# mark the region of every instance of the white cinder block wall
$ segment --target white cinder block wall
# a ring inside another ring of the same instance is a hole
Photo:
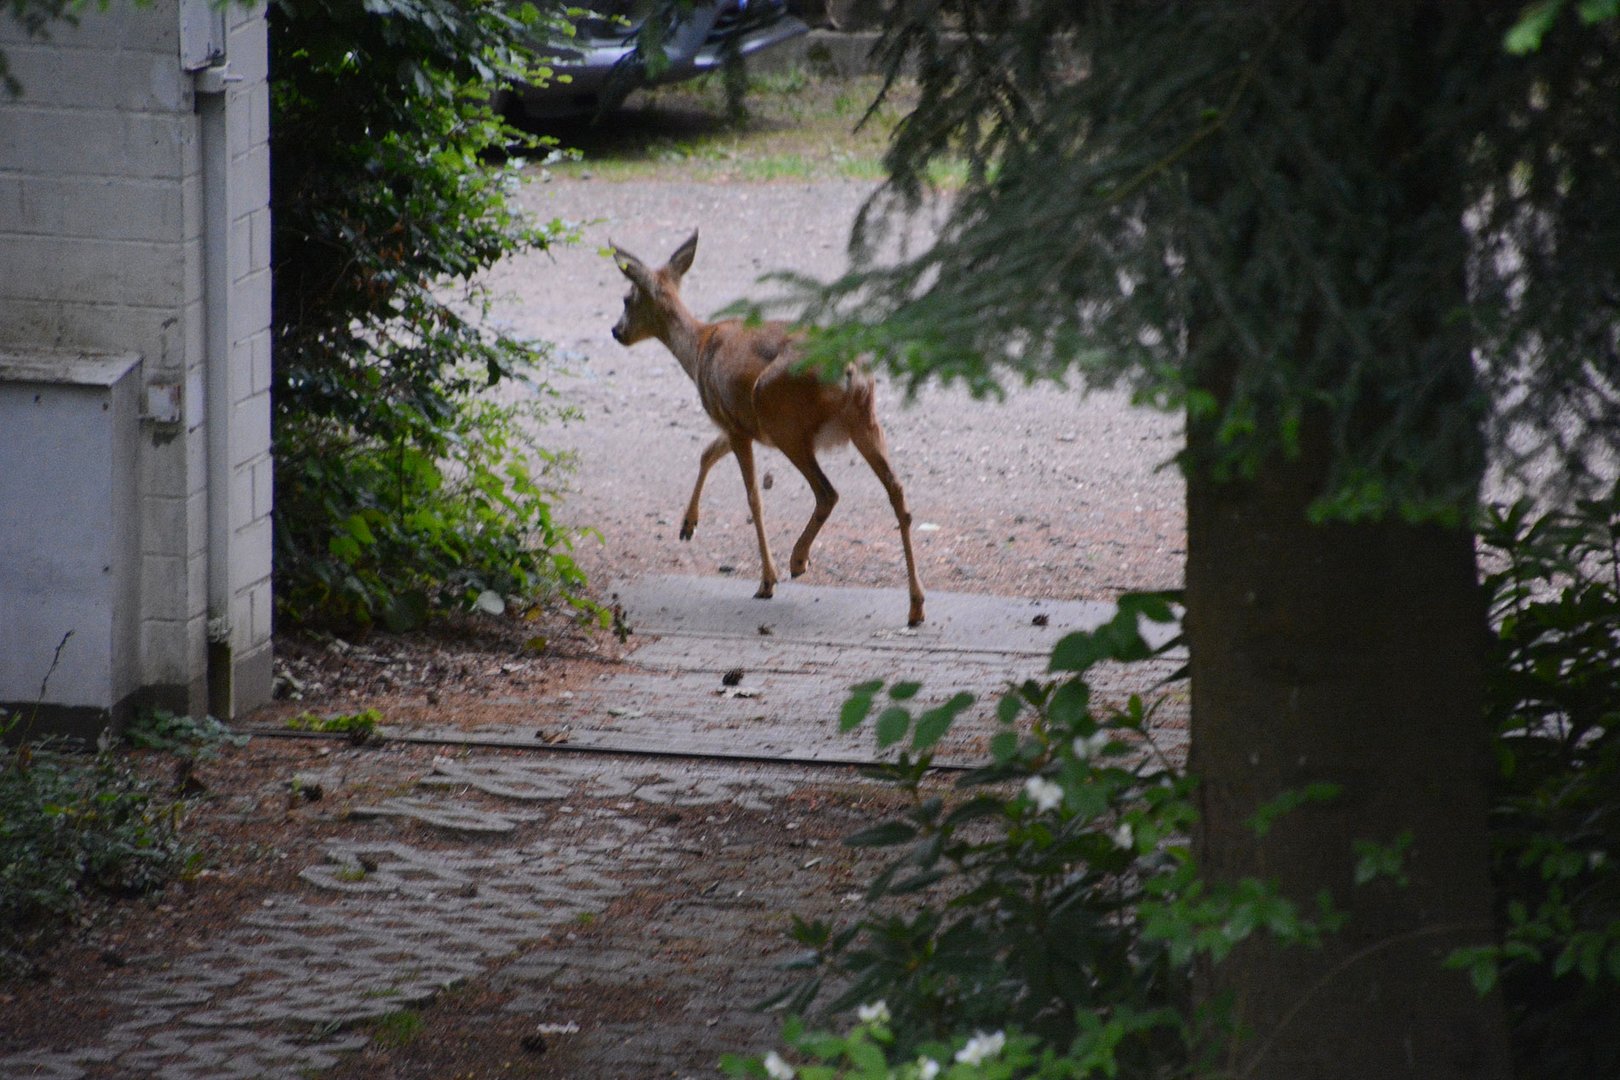
[[[0,13],[0,48],[23,87],[20,97],[0,92],[0,355],[17,361],[0,369],[0,394],[26,405],[42,370],[68,371],[85,357],[138,356],[139,435],[113,451],[134,457],[137,552],[132,556],[133,598],[131,664],[108,685],[87,685],[62,663],[44,699],[47,706],[116,718],[144,702],[194,714],[232,715],[269,699],[271,685],[270,342],[268,93],[264,9],[233,2],[216,8],[205,0],[158,0],[148,5],[86,6],[77,26],[55,22],[44,40],[30,37],[6,13]],[[9,625],[14,664],[0,664],[0,705],[30,705],[60,635],[43,601],[21,604],[19,581],[30,569],[7,558],[8,537],[0,534],[0,623]],[[35,451],[0,430],[0,469],[23,469]],[[14,505],[0,515],[0,530],[27,530],[40,514]],[[72,486],[72,460],[25,467],[58,471],[60,485]]]

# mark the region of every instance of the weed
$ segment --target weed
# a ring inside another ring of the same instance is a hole
[[[125,741],[133,748],[162,751],[189,758],[206,758],[215,755],[222,744],[241,746],[247,742],[247,736],[234,733],[224,724],[209,715],[200,719],[187,716],[177,716],[167,710],[153,709],[140,711],[124,733]]]
[[[286,727],[291,730],[304,731],[328,734],[345,734],[356,744],[364,744],[378,738],[376,728],[384,717],[376,708],[368,708],[358,713],[350,714],[339,714],[323,717],[310,712],[305,712],[286,720]]]
[[[419,1036],[425,1025],[420,1015],[413,1010],[405,1009],[384,1015],[375,1022],[373,1036],[375,1042],[386,1047],[401,1047],[407,1045]]]
[[[196,872],[199,858],[180,837],[183,802],[163,794],[157,781],[143,776],[105,740],[94,753],[71,752],[64,744],[41,740],[0,748],[0,976],[29,971],[32,957],[81,916],[87,899],[96,895],[133,896],[157,890],[177,875]],[[13,730],[17,722],[0,713],[0,736]]]

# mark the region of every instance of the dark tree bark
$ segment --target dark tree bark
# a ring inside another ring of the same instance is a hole
[[[1198,856],[1211,880],[1270,879],[1308,914],[1324,891],[1349,919],[1318,951],[1256,937],[1211,971],[1203,991],[1228,1002],[1238,1030],[1229,1064],[1237,1076],[1283,1080],[1489,1080],[1510,1075],[1505,1019],[1498,997],[1479,997],[1466,974],[1441,966],[1452,948],[1492,941],[1486,798],[1488,737],[1483,698],[1487,615],[1465,508],[1453,523],[1411,524],[1391,507],[1374,523],[1312,524],[1310,506],[1330,485],[1336,438],[1377,439],[1395,410],[1411,406],[1431,430],[1432,474],[1457,487],[1457,507],[1470,506],[1483,446],[1466,321],[1464,195],[1456,148],[1429,131],[1431,103],[1448,90],[1434,42],[1444,40],[1442,9],[1418,3],[1404,49],[1388,57],[1380,91],[1391,101],[1353,142],[1384,163],[1382,195],[1364,210],[1388,229],[1379,239],[1345,245],[1341,288],[1356,289],[1355,263],[1388,269],[1359,280],[1391,279],[1407,255],[1401,238],[1421,238],[1430,259],[1386,321],[1389,342],[1423,378],[1370,397],[1338,436],[1324,410],[1307,405],[1296,455],[1273,454],[1247,480],[1220,482],[1198,463],[1210,459],[1214,436],[1200,423],[1189,423],[1187,607],[1192,668],[1192,770],[1201,780]],[[1292,810],[1261,836],[1249,824],[1257,810],[1280,795],[1320,781],[1339,785],[1338,797]],[[1401,878],[1354,884],[1357,841],[1393,846],[1408,839]],[[1301,21],[1306,43],[1326,53],[1346,30],[1346,9],[1323,5]],[[1332,351],[1333,314],[1325,307],[1302,325],[1301,347]],[[1242,182],[1216,154],[1198,184]],[[1228,398],[1230,373],[1214,370],[1199,380],[1219,400]],[[1379,295],[1372,288],[1342,297],[1372,314],[1382,311]],[[1353,375],[1323,374],[1324,395]]]
[[[1189,494],[1188,629],[1192,660],[1193,771],[1202,779],[1200,860],[1211,880],[1276,879],[1286,895],[1310,911],[1322,889],[1349,915],[1348,925],[1318,952],[1255,939],[1214,970],[1207,993],[1227,996],[1242,1034],[1231,1063],[1239,1075],[1282,1080],[1397,1078],[1476,1080],[1508,1076],[1506,1041],[1498,1002],[1477,997],[1464,973],[1442,969],[1441,960],[1452,947],[1490,940],[1481,667],[1486,623],[1469,532],[1399,524],[1312,526],[1305,511],[1317,491],[1307,467],[1279,464],[1254,483],[1222,485],[1194,479]],[[1405,886],[1384,880],[1353,888],[1354,841],[1391,842],[1410,832]],[[1247,823],[1274,796],[1322,780],[1343,786],[1339,798],[1288,813],[1261,839]]]

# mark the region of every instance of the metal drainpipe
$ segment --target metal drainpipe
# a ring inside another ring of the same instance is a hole
[[[229,184],[230,152],[227,123],[227,92],[231,84],[241,79],[221,60],[194,73],[195,103],[200,120],[203,214],[203,315],[204,319],[207,530],[207,635],[208,711],[223,720],[231,716],[234,696],[231,603],[230,440],[232,401],[229,312],[230,278],[229,251],[230,229]]]

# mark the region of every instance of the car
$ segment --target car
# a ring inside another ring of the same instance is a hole
[[[574,36],[542,48],[554,77],[543,85],[520,84],[507,90],[500,103],[514,119],[538,120],[592,116],[615,108],[634,90],[693,78],[722,67],[731,51],[744,58],[808,32],[809,26],[788,12],[786,0],[695,0],[689,5],[672,5],[653,0],[595,0],[588,13],[573,20]],[[668,20],[662,42],[666,63],[648,64],[636,51],[638,37],[651,11]]]

